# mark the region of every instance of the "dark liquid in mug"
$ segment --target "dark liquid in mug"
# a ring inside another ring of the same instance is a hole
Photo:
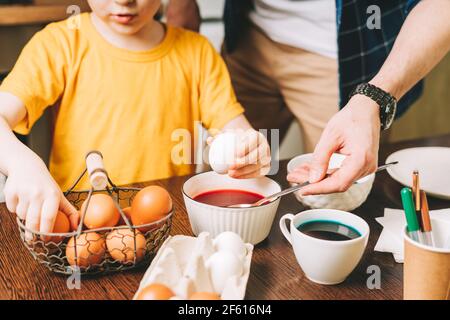
[[[228,189],[222,190],[215,190],[202,193],[192,198],[196,201],[207,204],[217,206],[225,207],[233,205],[242,204],[251,204],[260,200],[264,198],[262,195],[248,191]]]
[[[319,239],[333,241],[342,241],[354,239],[360,237],[361,235],[358,231],[351,227],[341,223],[335,221],[321,220],[317,220],[315,221],[309,221],[302,224],[297,227],[299,231],[309,236]]]

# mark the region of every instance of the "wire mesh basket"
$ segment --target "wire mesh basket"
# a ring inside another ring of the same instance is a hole
[[[140,265],[147,264],[155,255],[162,244],[169,235],[172,225],[173,209],[161,219],[147,224],[134,226],[122,208],[130,207],[134,198],[141,188],[123,187],[117,187],[109,178],[105,170],[101,168],[90,170],[88,163],[88,159],[92,154],[94,158],[102,155],[95,150],[87,155],[87,167],[69,190],[64,193],[65,197],[80,211],[80,219],[77,230],[66,233],[44,233],[31,230],[25,226],[25,221],[17,218],[21,239],[34,258],[53,272],[70,275],[76,271],[82,274],[98,274],[122,271],[134,268]],[[111,196],[120,214],[121,224],[115,226],[92,229],[84,229],[84,221],[91,199],[94,194],[105,194]],[[93,186],[90,190],[74,191],[76,186],[86,173],[89,173],[91,183]],[[100,188],[95,186],[96,173],[104,177],[106,182]],[[107,246],[108,240],[115,244],[115,248],[111,249]],[[87,205],[83,208],[82,204],[87,201]]]

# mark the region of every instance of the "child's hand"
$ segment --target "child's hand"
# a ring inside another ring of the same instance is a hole
[[[260,177],[268,174],[270,170],[271,160],[271,153],[269,144],[265,136],[252,128],[250,124],[243,114],[241,114],[226,124],[222,129],[223,132],[230,131],[238,135],[238,140],[232,148],[234,148],[234,160],[228,168],[228,174],[230,177],[242,179]],[[209,138],[206,143],[211,144],[213,138]],[[230,161],[226,158],[227,165]]]
[[[5,186],[4,191],[6,203],[8,210],[17,214],[19,218],[25,220],[25,226],[29,229],[46,233],[52,232],[58,209],[69,217],[72,229],[76,228],[78,224],[79,216],[78,212],[63,195],[58,185],[51,176],[43,162],[39,158],[29,161],[17,163],[17,165],[8,172],[8,177]],[[30,232],[26,232],[26,240],[29,241],[33,238]]]
[[[235,161],[229,168],[228,175],[233,178],[245,179],[258,177],[266,175],[270,171],[271,157],[270,147],[267,140],[264,135],[259,132],[252,129],[249,129],[239,134],[240,141],[237,144],[235,152]]]

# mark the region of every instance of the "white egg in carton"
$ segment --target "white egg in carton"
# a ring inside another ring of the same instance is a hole
[[[253,245],[242,241],[238,234],[231,232],[223,232],[213,240],[208,232],[203,232],[197,237],[192,237],[180,235],[170,236],[163,244],[144,275],[134,299],[138,296],[140,290],[153,283],[163,284],[170,288],[176,296],[171,299],[188,299],[194,292],[214,292],[220,295],[222,300],[240,300],[244,299],[251,263]]]

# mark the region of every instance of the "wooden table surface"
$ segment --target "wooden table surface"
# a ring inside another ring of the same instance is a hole
[[[383,172],[377,175],[373,189],[367,201],[359,208],[353,212],[365,218],[370,226],[371,231],[367,248],[361,262],[345,282],[335,286],[325,286],[314,284],[306,278],[296,261],[292,249],[279,230],[278,225],[279,218],[286,213],[296,213],[304,209],[292,195],[284,197],[281,202],[269,237],[262,243],[255,247],[245,299],[402,299],[402,274],[403,264],[396,264],[391,254],[376,252],[373,249],[382,229],[374,219],[383,215],[384,208],[401,208],[399,193],[401,185],[389,177],[387,173]],[[54,274],[35,261],[20,240],[15,218],[2,203],[0,207],[0,299],[130,299],[134,294],[145,271],[145,267],[135,270],[117,274],[87,278],[82,278],[81,289],[68,290],[65,276]],[[179,234],[192,235],[181,194],[181,186],[188,177],[175,178],[147,183],[161,185],[171,192],[176,208],[171,235]],[[400,149],[421,146],[443,146],[450,147],[450,135],[388,145],[380,149],[380,163],[384,163],[388,154]],[[381,270],[381,290],[371,290],[365,285],[369,275],[366,270],[369,265],[378,265]],[[430,209],[450,207],[450,202],[429,198]],[[285,160],[280,166],[280,172],[274,177],[286,187],[286,164]]]
[[[33,25],[44,25],[48,23],[69,18],[73,12],[68,13],[67,10],[70,5],[77,5],[81,10],[81,12],[85,12],[91,10],[85,0],[57,0],[51,1],[39,0],[34,2],[34,4],[18,5],[4,4],[0,5],[0,27],[10,26]]]

